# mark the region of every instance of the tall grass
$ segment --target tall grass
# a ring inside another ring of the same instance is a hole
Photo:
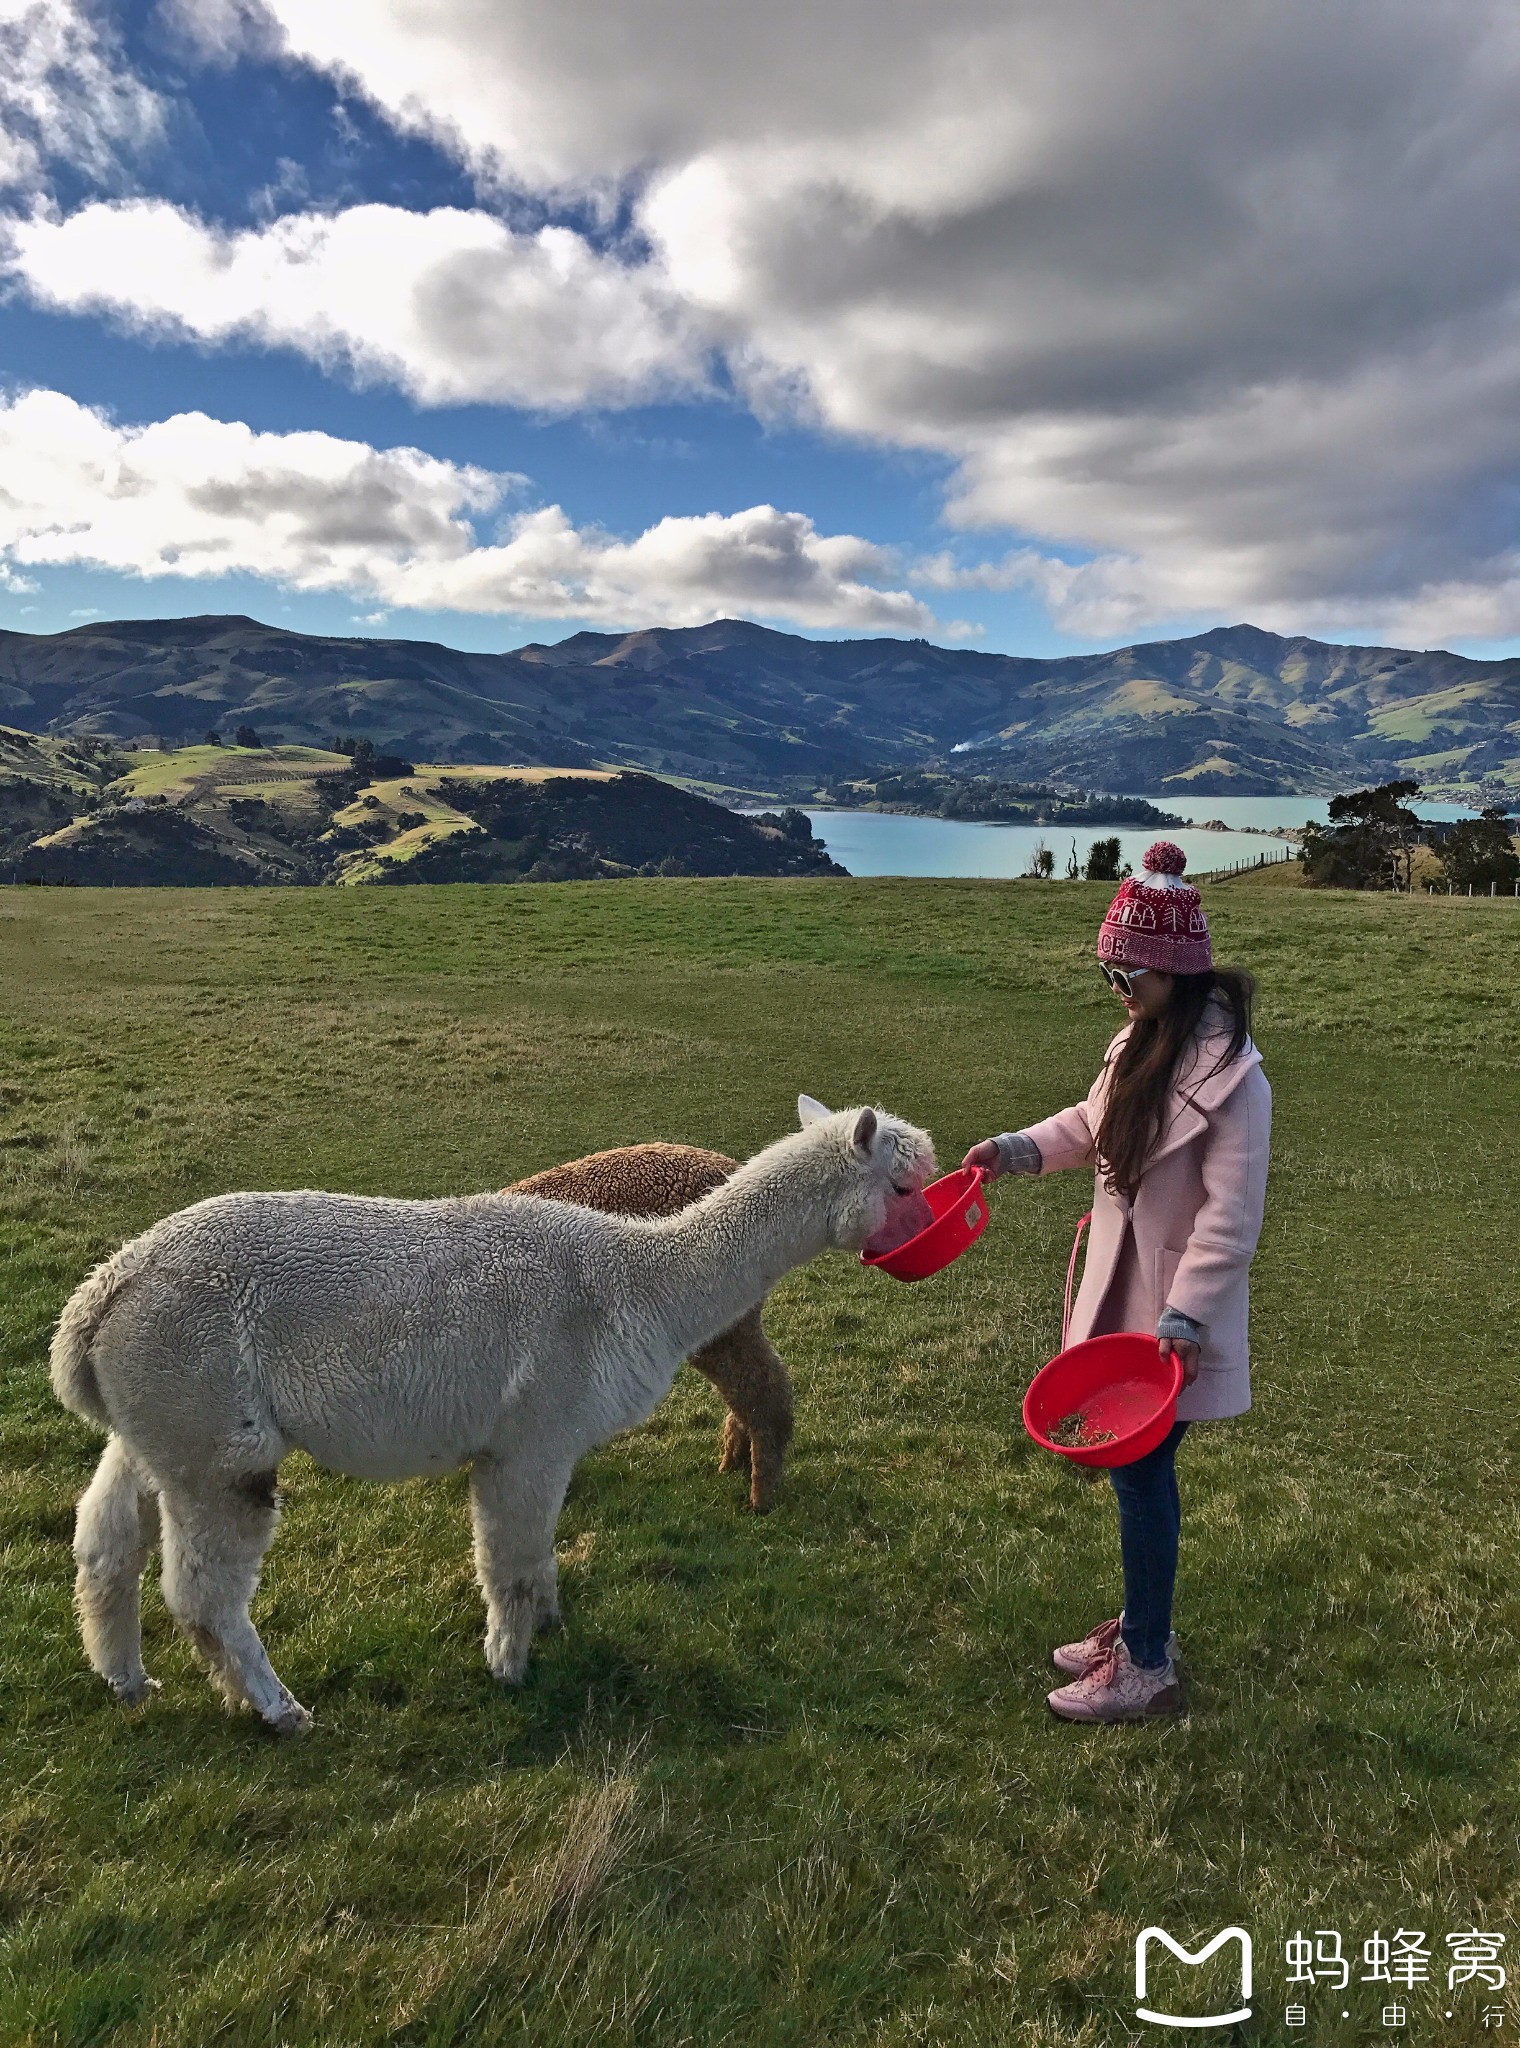
[[[277,1667],[319,1717],[307,1743],[282,1748],[222,1711],[149,1586],[145,1632],[161,1698],[127,1718],[84,1667],[69,1609],[71,1512],[98,1445],[46,1392],[47,1328],[89,1262],[162,1213],[224,1187],[322,1185],[417,1195],[497,1185],[583,1150],[658,1135],[746,1153],[790,1126],[799,1087],[837,1105],[873,1099],[928,1125],[949,1162],[974,1138],[1045,1114],[1087,1086],[1115,1017],[1090,956],[1105,891],[1082,885],[729,882],[401,891],[0,891],[0,2042],[21,2044],[674,2043],[989,2043],[1094,2048],[1131,2039],[1133,1937],[1153,1919],[1191,1940],[1238,1921],[1256,1933],[1261,2040],[1379,2039],[1377,1987],[1308,1994],[1309,2027],[1284,2035],[1284,1939],[1296,1928],[1423,1929],[1516,1928],[1517,1636],[1515,1167],[1520,907],[1231,889],[1209,899],[1219,953],[1254,968],[1277,1126],[1270,1212],[1255,1283],[1255,1413],[1188,1438],[1181,1606],[1192,1713],[1171,1726],[1083,1732],[1047,1717],[1048,1647],[1118,1607],[1112,1502],[1022,1439],[1021,1388],[1056,1342],[1064,1255],[1087,1192],[1076,1175],[998,1190],[992,1229],[965,1262],[913,1289],[828,1259],[782,1283],[768,1322],[797,1379],[799,1435],[775,1513],[750,1517],[741,1480],[716,1475],[717,1398],[689,1373],[651,1423],[581,1466],[560,1529],[567,1627],[541,1645],[521,1693],[497,1692],[483,1666],[461,1481],[366,1487],[290,1461],[287,1513],[255,1611]],[[1408,1995],[1412,2038],[1477,2039],[1482,1990],[1440,1981]]]

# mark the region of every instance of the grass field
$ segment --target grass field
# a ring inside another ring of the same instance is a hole
[[[799,1087],[837,1105],[873,1099],[928,1125],[949,1163],[975,1138],[1043,1115],[1085,1089],[1116,1017],[1089,950],[1106,889],[969,883],[668,881],[499,889],[0,892],[0,1543],[0,2043],[168,2047],[447,2043],[1106,2047],[1155,2033],[1130,2021],[1134,1935],[1153,1920],[1191,1943],[1238,1922],[1257,1939],[1256,2041],[1485,2041],[1482,1984],[1446,1991],[1444,1935],[1474,1927],[1520,1937],[1520,1566],[1514,1186],[1520,1107],[1519,905],[1224,887],[1208,895],[1219,955],[1254,968],[1277,1122],[1269,1217],[1254,1284],[1256,1412],[1188,1439],[1180,1611],[1192,1712],[1176,1725],[1082,1732],[1047,1716],[1048,1648],[1117,1608],[1112,1500],[1022,1438],[1021,1389],[1056,1344],[1066,1249],[1088,1192],[1078,1175],[998,1190],[992,1229],[962,1265],[912,1290],[829,1259],[782,1284],[768,1321],[798,1386],[798,1438],[774,1514],[756,1519],[715,1465],[718,1399],[687,1371],[651,1424],[581,1466],[560,1529],[567,1628],[541,1645],[523,1691],[498,1693],[484,1671],[461,1480],[368,1488],[289,1461],[286,1516],[255,1611],[277,1667],[318,1718],[307,1742],[282,1747],[221,1710],[149,1586],[145,1632],[160,1699],[128,1718],[84,1666],[70,1612],[72,1509],[99,1445],[46,1391],[48,1326],[89,1262],[162,1213],[226,1187],[319,1185],[418,1196],[496,1185],[583,1150],[657,1135],[749,1152],[790,1126]],[[1339,1929],[1349,1956],[1396,1927],[1428,1930],[1438,1979],[1407,1994],[1409,2029],[1384,2037],[1379,1986],[1302,1992],[1309,2024],[1285,2033],[1287,1935]]]

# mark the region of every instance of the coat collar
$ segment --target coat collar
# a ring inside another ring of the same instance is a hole
[[[1158,1142],[1146,1161],[1147,1170],[1159,1160],[1193,1138],[1254,1068],[1262,1064],[1262,1054],[1249,1037],[1233,1059],[1220,1064],[1229,1042],[1229,1031],[1206,1016],[1204,1026],[1182,1057],[1171,1088]],[[1099,1088],[1106,1086],[1108,1073],[1133,1028],[1127,1024],[1115,1036],[1108,1049]]]
[[[1232,1060],[1223,1059],[1229,1044],[1228,1031],[1200,1035],[1185,1054],[1173,1083],[1172,1094],[1194,1105],[1207,1114],[1222,1104],[1252,1069],[1262,1063],[1260,1051],[1249,1038]]]

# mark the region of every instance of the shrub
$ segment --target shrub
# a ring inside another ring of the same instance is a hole
[[[1500,807],[1485,808],[1477,819],[1460,821],[1447,833],[1441,843],[1439,855],[1444,880],[1457,889],[1487,893],[1493,884],[1508,893],[1520,879],[1520,859],[1511,840],[1512,825]]]
[[[1093,881],[1117,881],[1120,877],[1121,841],[1117,835],[1100,840],[1094,840],[1091,844],[1084,871],[1085,880]]]

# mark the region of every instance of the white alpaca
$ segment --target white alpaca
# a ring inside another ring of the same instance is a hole
[[[829,1248],[887,1248],[929,1219],[921,1189],[933,1171],[932,1145],[923,1131],[869,1108],[835,1114],[802,1096],[802,1129],[756,1155],[705,1198],[670,1219],[627,1218],[512,1193],[410,1202],[318,1192],[224,1194],[169,1216],[94,1270],[66,1304],[51,1347],[52,1386],[65,1407],[113,1432],[76,1518],[77,1603],[87,1655],[121,1702],[135,1705],[154,1688],[142,1665],[138,1582],[161,1523],[164,1599],[230,1702],[246,1702],[280,1733],[302,1733],[311,1718],[275,1675],[248,1611],[277,1522],[276,1469],[292,1448],[350,1476],[390,1481],[470,1465],[476,1566],[487,1609],[486,1660],[503,1683],[521,1682],[534,1628],[558,1619],[554,1528],[574,1465],[587,1450],[647,1418],[668,1390],[680,1361],[756,1305],[785,1273]]]

